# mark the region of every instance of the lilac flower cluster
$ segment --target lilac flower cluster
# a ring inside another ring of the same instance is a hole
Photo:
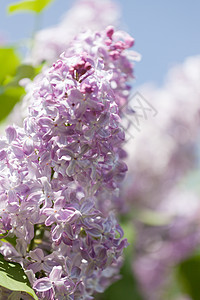
[[[67,55],[70,56],[73,54],[81,54],[84,50],[91,55],[95,59],[102,58],[104,62],[104,66],[105,70],[112,71],[111,86],[115,94],[116,101],[119,106],[125,106],[127,102],[130,95],[130,91],[131,87],[130,82],[133,78],[133,64],[129,61],[136,61],[140,60],[140,55],[134,51],[128,49],[134,45],[134,39],[130,35],[123,31],[115,31],[112,26],[108,26],[106,31],[99,32],[95,32],[87,31],[77,37],[69,46],[67,51]]]
[[[140,60],[140,55],[128,48],[133,46],[134,42],[133,38],[125,32],[121,31],[115,31],[113,27],[109,26],[106,30],[99,32],[95,32],[87,31],[77,36],[73,42],[69,44],[64,56],[66,58],[70,58],[75,55],[82,56],[86,53],[94,60],[99,61],[99,68],[101,69],[102,60],[104,70],[108,71],[107,75],[111,83],[111,89],[115,98],[115,101],[119,107],[123,107],[127,105],[130,96],[131,86],[129,82],[133,79],[133,62]],[[35,78],[33,82],[24,78],[23,83],[26,87],[27,93],[23,100],[20,108],[16,107],[14,113],[9,120],[21,125],[23,120],[28,114],[28,107],[35,101],[32,97],[32,90],[42,79],[45,74],[45,70]],[[102,189],[98,196],[100,208],[105,213],[114,206],[114,207],[118,209],[123,205],[121,200],[118,196],[119,192],[117,188],[111,199],[110,195],[110,191],[106,189]],[[81,87],[82,91],[92,92],[95,87],[88,87],[87,80],[85,80],[85,84]],[[119,154],[121,158],[125,158],[125,152],[119,148]],[[121,114],[120,109],[118,114]],[[120,181],[123,178],[119,178]],[[71,72],[73,72],[72,68]]]
[[[133,78],[133,61],[140,61],[140,55],[134,51],[128,49],[133,46],[134,40],[130,35],[123,31],[115,31],[112,26],[108,26],[106,30],[98,32],[88,30],[77,36],[68,46],[65,51],[65,57],[69,57],[76,55],[82,55],[87,52],[93,60],[99,60],[99,65],[103,59],[104,65],[104,70],[109,71],[112,91],[115,93],[115,100],[120,107],[126,105],[130,96],[131,86],[130,82]],[[46,74],[44,69],[42,73],[35,77],[34,82],[24,78],[21,83],[25,88],[27,93],[21,103],[15,107],[14,111],[9,118],[9,122],[14,122],[21,126],[23,120],[28,114],[28,108],[31,104],[32,98],[32,90],[36,84],[42,80],[43,74]],[[87,86],[83,86],[83,89],[87,89]]]
[[[127,93],[123,91],[128,91],[126,80],[132,76],[132,66],[127,57],[126,50],[133,45],[133,41],[128,35],[124,34],[124,40],[120,40],[122,33],[115,32],[110,26],[105,32],[96,33],[92,36],[85,34],[77,38],[72,47],[62,54],[59,60],[35,80],[33,91],[29,94],[30,102],[28,117],[24,120],[24,127],[10,126],[6,129],[6,136],[0,139],[0,166],[2,171],[0,177],[0,232],[5,236],[1,244],[0,251],[7,259],[20,263],[26,272],[32,285],[40,299],[92,299],[93,292],[102,292],[114,280],[118,278],[117,274],[121,265],[123,248],[127,246],[127,242],[113,212],[106,211],[105,203],[111,201],[112,195],[116,192],[127,169],[126,165],[123,161],[124,153],[121,148],[124,141],[124,134],[120,123],[119,106],[122,98],[127,101]],[[113,81],[118,86],[113,88]],[[12,244],[5,239],[12,240]]]

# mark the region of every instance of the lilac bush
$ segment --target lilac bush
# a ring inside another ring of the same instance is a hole
[[[122,102],[127,101],[130,88],[126,81],[132,78],[133,67],[129,59],[131,55],[127,51],[133,44],[133,39],[125,33],[115,31],[109,26],[105,31],[80,35],[52,66],[36,78],[28,95],[29,111],[22,128],[15,125],[7,127],[5,136],[0,139],[0,166],[2,171],[0,177],[0,195],[1,199],[0,218],[0,232],[3,236],[0,251],[7,260],[20,263],[28,276],[31,284],[40,299],[92,299],[93,292],[103,292],[112,281],[117,279],[122,260],[123,248],[127,246],[127,242],[113,212],[115,204],[112,200],[127,170],[122,149],[125,135],[121,125],[119,108]]]

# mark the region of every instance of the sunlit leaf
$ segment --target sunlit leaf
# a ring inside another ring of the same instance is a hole
[[[15,74],[17,66],[20,64],[20,60],[18,56],[13,48],[0,48],[0,63],[1,67],[0,78],[0,84],[3,84],[4,80],[5,81],[7,76],[12,76]]]
[[[46,6],[52,2],[54,1],[52,0],[26,0],[24,1],[20,1],[12,4],[8,6],[8,12],[10,13],[14,13],[18,12],[27,11],[31,12],[40,13]]]
[[[16,87],[8,87],[2,88],[1,86],[0,93],[0,108],[1,106],[0,115],[0,121],[2,121],[11,111],[15,105],[21,98],[21,97],[24,93],[24,89],[22,87],[18,86]]]
[[[36,76],[37,72],[35,68],[34,67],[30,65],[22,64],[17,67],[15,76],[13,77],[6,77],[8,78],[4,81],[4,85],[11,87],[18,86],[21,79],[26,78],[32,79]]]
[[[6,261],[2,255],[0,253],[0,286],[2,286],[10,290],[15,291],[22,291],[27,293],[33,297],[33,299],[38,300],[38,298],[33,290],[30,286],[30,284],[27,277],[24,272],[20,264]]]
[[[16,236],[12,237],[8,236],[7,235],[6,233],[3,237],[3,234],[0,238],[0,242],[8,243],[14,246],[15,248],[16,244]]]
[[[2,68],[0,74],[0,108],[1,106],[0,115],[0,121],[6,118],[13,108],[17,102],[19,102],[21,98],[25,93],[24,89],[19,85],[19,81],[24,78],[28,78],[32,79],[39,73],[40,67],[36,68],[30,65],[26,64],[21,64],[20,66],[20,61],[17,55],[14,50],[15,49],[9,48],[0,48],[0,61]]]

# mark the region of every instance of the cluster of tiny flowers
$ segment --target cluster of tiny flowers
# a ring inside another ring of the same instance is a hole
[[[134,51],[130,50],[134,43],[134,39],[130,35],[123,31],[115,31],[112,26],[108,26],[106,30],[96,32],[88,30],[80,34],[70,43],[69,43],[63,56],[70,58],[71,56],[78,55],[82,56],[85,52],[94,60],[99,60],[100,65],[102,60],[104,65],[103,69],[109,71],[112,91],[115,95],[115,101],[121,109],[127,106],[131,90],[131,82],[133,78],[133,62],[140,60],[140,55]],[[32,90],[36,84],[40,82],[45,73],[45,69],[42,73],[35,77],[34,82],[24,78],[21,82],[25,87],[27,93],[19,107],[18,105],[9,118],[9,122],[13,122],[21,126],[23,120],[28,114],[28,108],[31,104],[32,98]],[[87,82],[85,89],[87,89]]]
[[[93,33],[88,31],[78,36],[73,43],[69,47],[65,55],[66,58],[72,55],[81,55],[82,51],[89,53],[94,60],[103,60],[104,64],[104,69],[108,71],[110,75],[111,88],[115,96],[115,101],[119,108],[119,113],[120,117],[123,117],[122,110],[124,113],[128,105],[131,88],[130,82],[133,78],[133,62],[140,60],[140,55],[137,53],[129,49],[134,45],[134,39],[130,35],[122,31],[115,31],[113,27],[109,26],[105,31],[97,32]],[[123,205],[123,201],[118,196],[118,190],[114,191],[112,199],[109,195],[110,193],[107,189],[102,190],[98,196],[100,207],[101,205],[101,210],[107,211],[114,206],[119,211]],[[118,155],[123,159],[126,155],[123,149],[118,148]],[[118,179],[122,181],[122,177]]]
[[[87,31],[77,36],[74,42],[70,44],[66,54],[67,58],[68,57],[74,54],[80,55],[84,51],[91,54],[89,55],[94,59],[102,58],[104,62],[104,69],[107,70],[112,71],[111,86],[115,94],[115,100],[120,107],[120,108],[126,106],[130,95],[130,91],[131,87],[130,82],[133,78],[133,64],[129,61],[136,61],[140,60],[140,56],[136,51],[129,50],[134,44],[134,39],[127,33],[123,31],[115,31],[112,26],[108,26],[106,31],[96,32]]]
[[[85,64],[84,59],[85,53],[94,61],[98,61],[98,68],[102,75],[101,69],[107,72],[105,76],[109,79],[111,84],[110,91],[114,96],[116,104],[119,108],[119,115],[121,115],[121,108],[128,107],[128,103],[130,95],[131,87],[130,82],[133,77],[133,61],[136,61],[140,59],[140,55],[128,48],[133,46],[134,42],[133,38],[125,32],[121,31],[115,31],[113,27],[109,26],[106,30],[99,32],[95,32],[87,31],[77,36],[73,42],[69,44],[68,48],[62,55],[63,59],[70,60],[72,56],[82,57],[79,62],[80,66],[79,72],[82,72],[81,68],[81,64]],[[25,79],[23,83],[25,84],[27,93],[22,102],[21,110],[17,107],[14,114],[11,118],[20,125],[22,123],[24,116],[28,115],[28,108],[32,103],[36,103],[32,96],[32,89],[40,83],[46,71],[45,70],[35,78],[33,82]],[[110,196],[110,191],[101,187],[101,193],[98,193],[99,207],[106,212],[114,205],[118,210],[123,204],[118,195],[118,191],[116,188],[112,198]],[[80,94],[94,94],[96,82],[89,82],[85,75],[78,74],[72,67],[71,73],[73,77],[82,75],[81,82],[84,78],[84,84],[82,84]],[[118,156],[124,159],[125,155],[123,150],[118,147]],[[92,68],[87,72],[91,73],[93,69],[90,62],[88,62],[88,68]],[[62,84],[62,74],[57,76],[61,82]],[[120,179],[118,175],[118,180],[122,180],[123,174],[122,172]]]
[[[124,133],[120,124],[119,99],[120,90],[113,89],[113,80],[123,88],[119,76],[114,76],[124,62],[124,68],[131,72],[132,68],[123,52],[133,44],[130,38],[120,42],[115,41],[113,28],[108,28],[105,33],[95,34],[95,42],[87,37],[81,52],[75,42],[74,51],[65,52],[50,69],[46,70],[35,82],[31,97],[28,116],[25,120],[23,128],[15,126],[9,126],[6,130],[6,136],[0,139],[0,166],[2,171],[0,177],[0,233],[14,243],[1,242],[0,251],[6,259],[20,263],[26,272],[32,285],[40,299],[92,299],[93,292],[101,292],[114,280],[118,278],[118,272],[122,262],[122,249],[127,246],[127,242],[113,212],[106,211],[102,207],[101,200],[104,204],[108,199],[103,199],[104,192],[110,199],[117,189],[127,169],[126,165],[123,161],[123,152],[121,148],[124,141]],[[99,49],[103,50],[102,55],[98,55]],[[115,67],[119,64],[119,68],[115,73]],[[98,42],[105,45],[97,47]],[[109,42],[103,42],[106,36]],[[98,47],[96,54],[92,51]],[[81,38],[77,38],[78,45]],[[115,45],[113,49],[111,44]]]

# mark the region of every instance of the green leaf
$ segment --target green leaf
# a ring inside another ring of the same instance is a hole
[[[23,11],[27,11],[31,12],[40,13],[46,6],[52,2],[54,1],[52,0],[27,0],[23,1],[20,1],[16,3],[14,3],[8,6],[8,12],[10,13],[14,13]]]
[[[0,78],[0,84],[3,84],[7,76],[12,76],[15,74],[16,70],[16,69],[20,63],[20,60],[18,56],[13,48],[0,48],[0,63],[1,67]]]
[[[11,111],[17,102],[19,102],[21,98],[25,93],[25,90],[19,85],[19,81],[23,78],[28,78],[33,79],[38,73],[40,69],[39,67],[36,68],[32,66],[27,64],[17,65],[15,63],[15,68],[12,69],[7,67],[7,71],[2,75],[4,75],[2,79],[2,84],[0,84],[0,121],[1,121],[7,117],[7,116]]]
[[[34,300],[38,300],[38,298],[35,293],[33,289],[30,286],[30,284],[27,277],[24,272],[20,264],[6,261],[3,256],[3,255],[0,254],[0,286],[1,286],[13,291],[20,291],[25,292],[32,296]]]
[[[24,93],[24,89],[21,87],[19,86],[15,86],[17,87],[1,87],[0,90],[0,108],[1,106],[0,113],[0,121],[2,121],[12,110],[15,105],[21,98],[21,97]]]
[[[15,76],[13,77],[6,77],[8,78],[4,81],[4,85],[6,85],[6,87],[14,87],[19,86],[19,81],[24,78],[28,78],[32,79],[36,76],[37,72],[35,68],[34,67],[30,65],[22,64],[17,67]]]
[[[180,263],[178,267],[177,268],[177,277],[182,288],[182,290],[194,300],[199,300],[199,290],[200,270],[200,255],[198,254]]]
[[[1,243],[1,241],[5,243],[8,243],[14,246],[15,248],[16,244],[16,236],[12,237],[6,236],[1,236],[0,241]]]

